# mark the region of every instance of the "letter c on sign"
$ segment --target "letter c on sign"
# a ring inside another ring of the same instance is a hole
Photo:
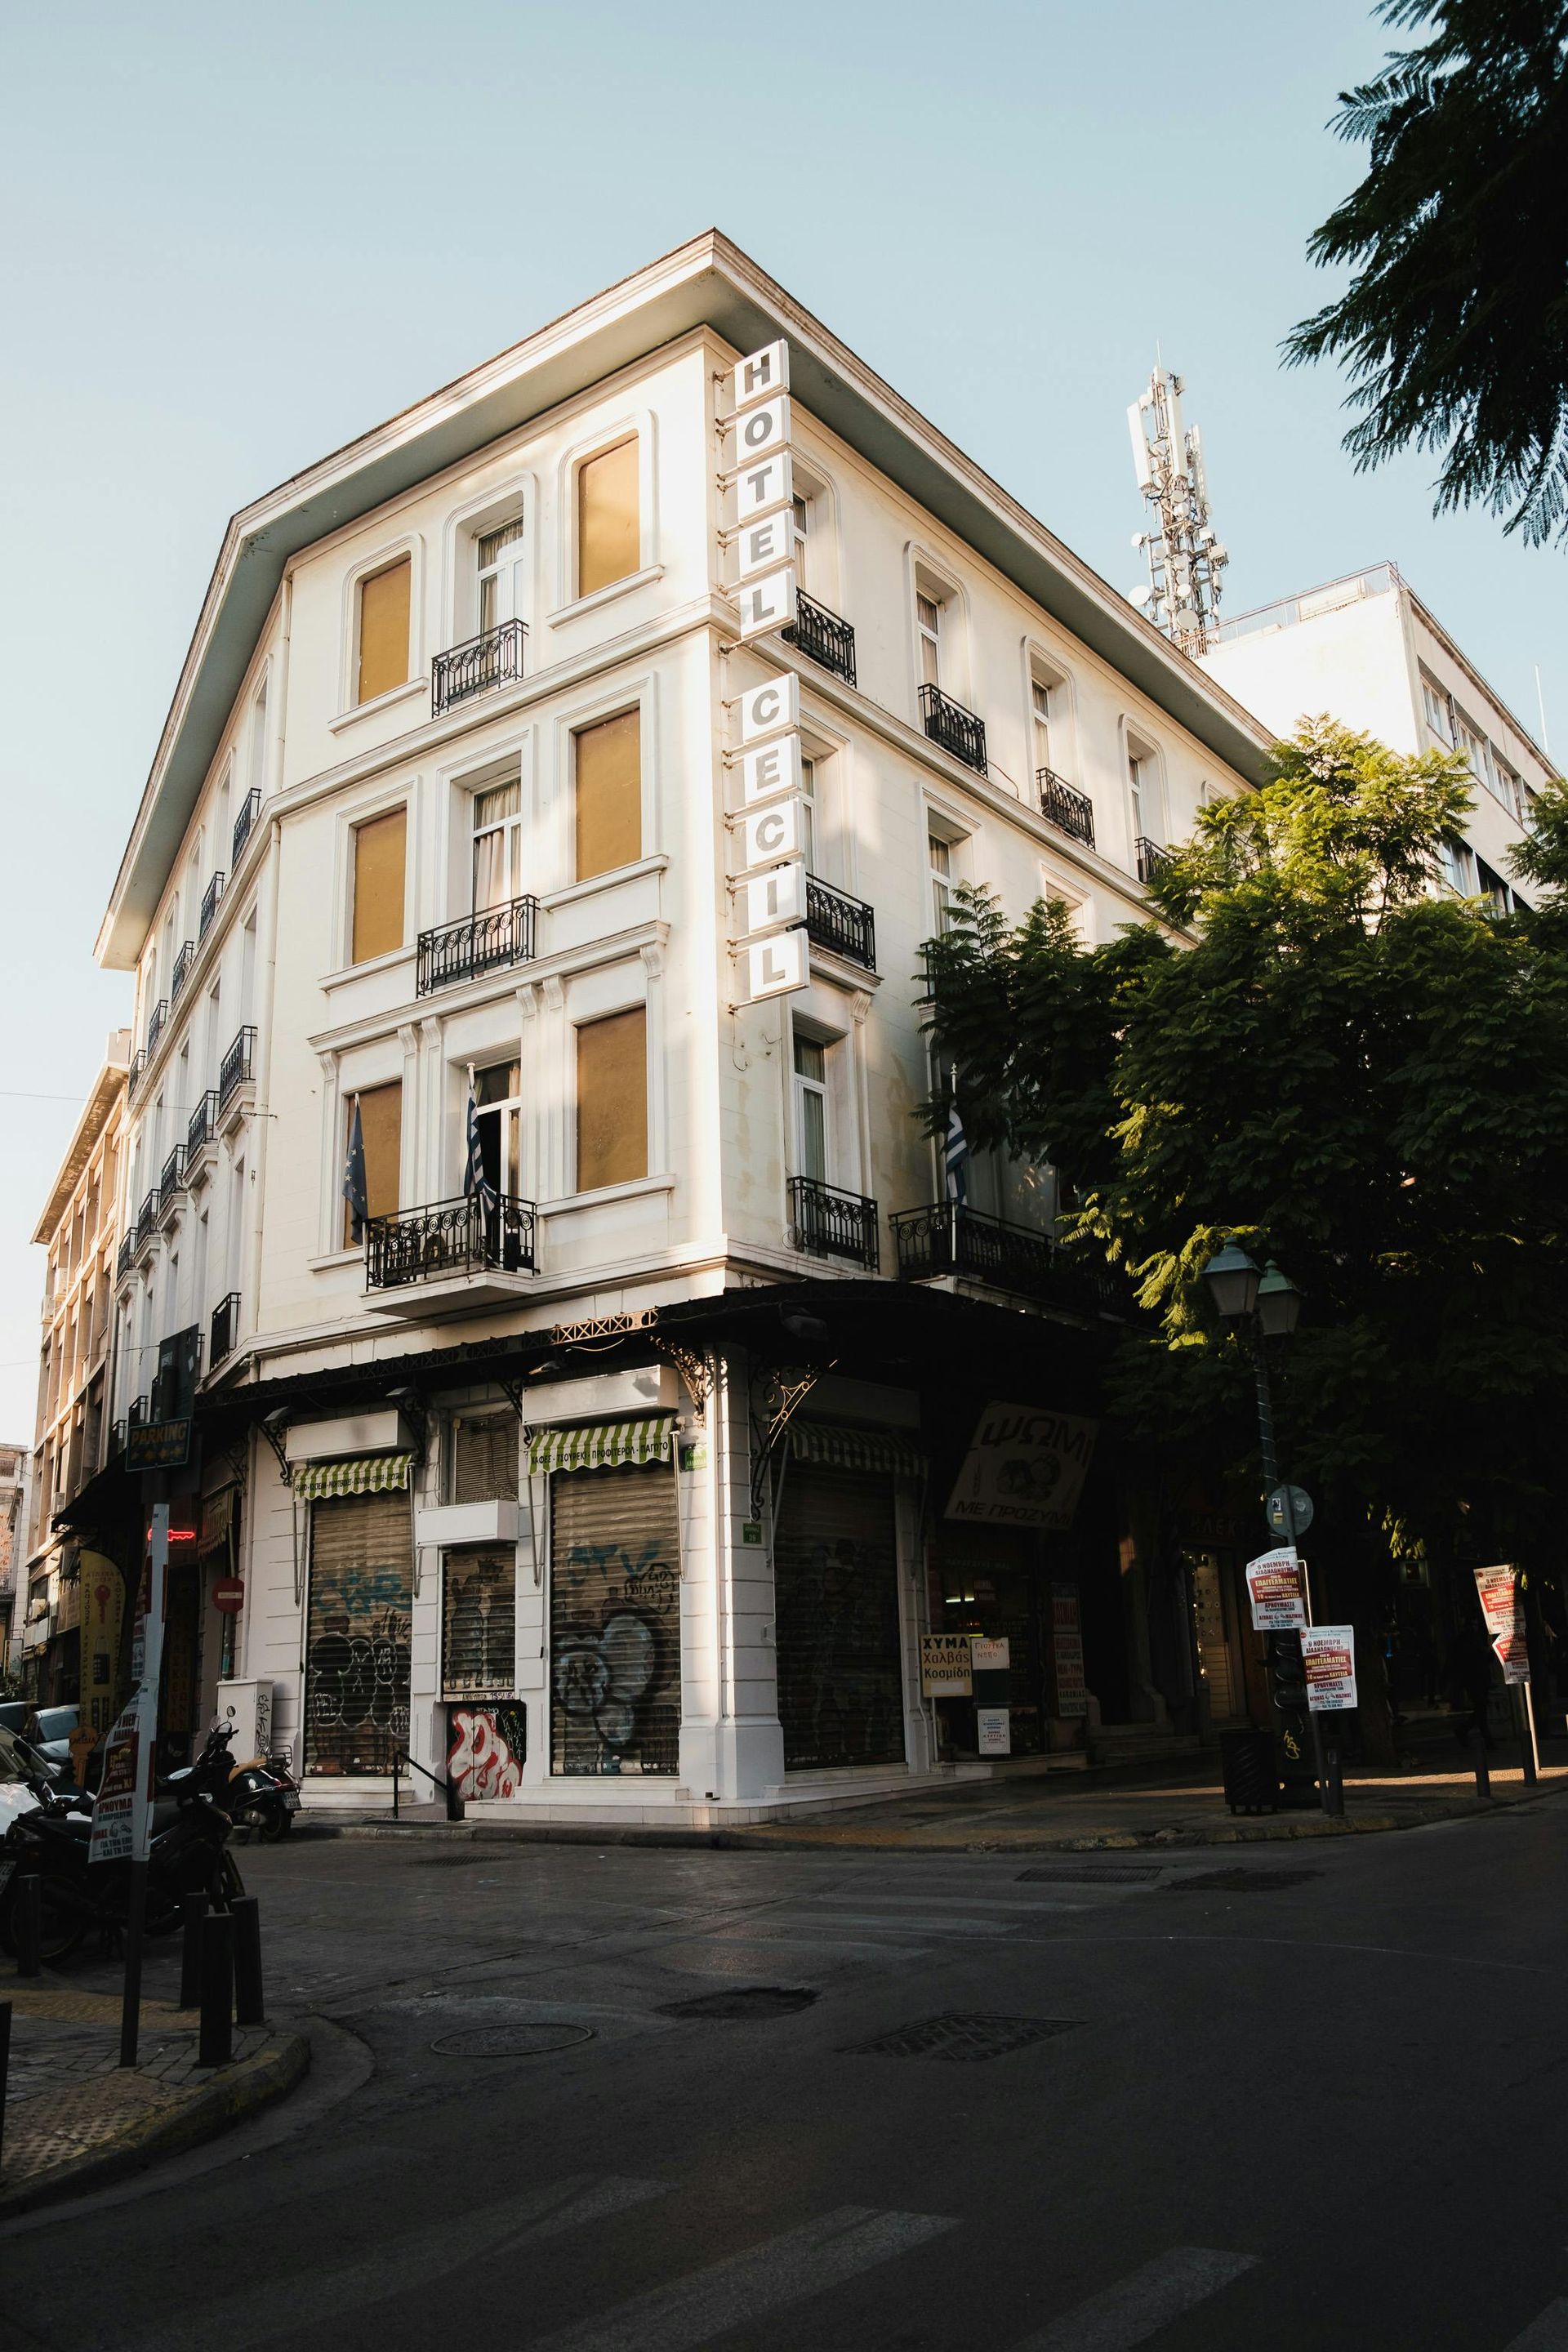
[[[782,812],[773,810],[757,822],[754,837],[757,849],[763,854],[768,854],[778,848],[784,842],[786,833]]]

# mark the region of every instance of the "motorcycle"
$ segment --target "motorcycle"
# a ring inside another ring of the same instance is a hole
[[[299,1782],[292,1776],[290,1755],[277,1753],[264,1759],[258,1756],[234,1769],[224,1801],[236,1823],[242,1823],[266,1842],[274,1843],[288,1832],[301,1803]]]
[[[0,1948],[16,1953],[16,1905],[20,1880],[30,1874],[39,1879],[40,1958],[51,1962],[67,1957],[95,1924],[110,1944],[119,1938],[126,1921],[130,1884],[129,1862],[90,1860],[93,1800],[81,1790],[62,1793],[41,1776],[32,1784],[37,1804],[13,1820],[0,1844]],[[237,1867],[226,1849],[231,1823],[219,1794],[228,1787],[230,1726],[212,1733],[196,1762],[159,1780],[155,1790],[146,1884],[145,1929],[150,1936],[169,1933],[179,1924],[184,1895],[201,1892],[215,1909],[226,1909],[244,1891]]]

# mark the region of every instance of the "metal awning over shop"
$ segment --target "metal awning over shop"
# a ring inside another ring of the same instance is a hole
[[[793,1458],[822,1465],[853,1471],[921,1476],[926,1466],[923,1452],[914,1440],[900,1433],[837,1425],[822,1422],[796,1421],[790,1424],[790,1448]]]
[[[415,1457],[412,1451],[300,1465],[293,1472],[292,1486],[296,1497],[302,1500],[342,1497],[407,1489]]]
[[[227,1550],[233,1524],[237,1489],[233,1485],[228,1485],[204,1497],[202,1502],[196,1550],[198,1558],[205,1560],[214,1555]]]
[[[675,1415],[665,1414],[637,1419],[542,1431],[531,1437],[527,1467],[530,1475],[549,1472],[584,1470],[670,1461]]]

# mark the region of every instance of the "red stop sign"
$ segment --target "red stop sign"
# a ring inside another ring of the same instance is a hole
[[[245,1580],[237,1577],[226,1577],[218,1580],[213,1589],[213,1603],[223,1613],[237,1613],[243,1607],[245,1597]]]

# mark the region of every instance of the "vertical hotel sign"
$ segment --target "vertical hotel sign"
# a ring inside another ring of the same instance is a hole
[[[741,807],[729,818],[738,848],[733,895],[734,1003],[738,1005],[803,988],[807,982],[805,848],[798,679],[785,671],[742,693],[731,705],[739,744],[731,767],[739,782]],[[781,340],[741,360],[732,373],[733,413],[728,421],[737,520],[738,578],[735,590],[742,643],[790,625],[796,617],[796,572],[792,558],[794,495],[787,345]]]

